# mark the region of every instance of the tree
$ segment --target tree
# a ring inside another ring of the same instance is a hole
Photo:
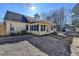
[[[41,18],[42,20],[46,20],[46,17],[49,15],[45,12],[41,13]]]
[[[72,21],[72,25],[76,26],[74,27],[79,27],[79,23],[78,19],[76,19]]]
[[[79,3],[77,3],[72,9],[72,26],[73,24],[75,28],[78,27],[79,27]]]
[[[74,12],[78,17],[79,15],[79,3],[78,3],[72,8],[72,12]]]

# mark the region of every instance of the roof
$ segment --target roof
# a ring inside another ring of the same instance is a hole
[[[21,22],[28,22],[33,19],[32,18],[32,17],[27,16],[17,13],[11,11],[7,11],[5,15],[4,20],[16,21]]]
[[[57,24],[54,23],[49,21],[37,21],[35,22],[30,22],[31,24],[35,23],[33,24],[38,23],[48,25],[48,24],[52,26]]]

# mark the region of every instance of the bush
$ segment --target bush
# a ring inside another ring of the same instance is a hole
[[[11,36],[23,35],[27,34],[27,31],[26,30],[22,30],[21,32],[14,33],[10,33]]]
[[[22,36],[23,35],[27,34],[27,32],[28,31],[24,30],[22,31],[21,32]]]
[[[11,36],[16,36],[18,34],[14,33],[10,33]]]
[[[19,32],[17,32],[16,35],[21,35],[21,33]]]
[[[53,32],[53,34],[57,35],[58,33],[57,32]]]
[[[10,33],[11,36],[15,36],[20,35],[22,34],[19,32],[15,33]]]

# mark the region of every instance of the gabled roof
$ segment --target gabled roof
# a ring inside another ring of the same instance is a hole
[[[4,20],[16,21],[21,22],[29,22],[31,19],[32,18],[21,14],[10,11],[7,11],[5,15]]]

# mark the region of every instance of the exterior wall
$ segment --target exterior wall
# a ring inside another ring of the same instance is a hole
[[[43,35],[51,33],[46,31],[48,30],[42,31],[40,30],[41,28],[40,24],[39,26],[39,31],[30,31],[30,33],[37,35]]]
[[[53,23],[49,23],[47,26],[49,26],[46,28],[50,31],[48,32],[51,33],[56,32],[56,27],[54,26],[57,26]],[[52,26],[52,31],[51,29]]]
[[[15,33],[20,32],[23,30],[26,30],[26,25],[27,23],[18,22],[12,21],[6,21],[8,20],[5,21],[6,27],[6,34],[9,35],[10,33],[10,27],[11,23],[14,28],[14,31]]]
[[[26,30],[26,25],[28,25],[29,29],[29,30],[26,31],[29,33],[31,33],[37,35],[43,35],[53,33],[55,29],[54,26],[54,24],[46,22],[41,22],[29,23],[25,23],[13,21],[9,21],[7,20],[5,21],[6,27],[6,35],[8,35],[12,32],[10,30],[10,26],[11,24],[14,28],[14,33],[21,32],[22,30]],[[32,25],[39,25],[39,31],[34,31],[30,30],[30,27]],[[41,25],[45,25],[46,27],[45,26],[45,31],[41,31]],[[53,30],[51,30],[51,26],[53,26]]]
[[[33,23],[30,25],[39,25],[39,31],[34,31],[30,30],[30,33],[37,35],[42,35],[47,34],[47,31],[41,31],[41,25],[45,25],[46,24],[38,23]]]
[[[28,32],[36,35],[40,35],[40,32],[38,31],[33,31],[31,30]],[[39,25],[39,23],[31,23],[30,26],[35,25]]]
[[[28,28],[27,33],[30,33],[30,23],[26,23],[27,26],[28,24]],[[25,30],[26,30],[26,29],[25,28]]]
[[[6,28],[5,30],[5,25],[0,25],[0,36],[2,36],[6,35],[5,32]]]
[[[30,33],[37,35],[43,35],[53,33],[55,29],[54,26],[56,24],[52,24],[45,22],[40,22],[36,23],[32,23],[31,25],[39,25],[39,31],[31,31],[30,29]],[[45,26],[45,31],[41,31],[41,25],[45,25],[46,27]],[[53,30],[51,30],[51,26],[53,26]]]

